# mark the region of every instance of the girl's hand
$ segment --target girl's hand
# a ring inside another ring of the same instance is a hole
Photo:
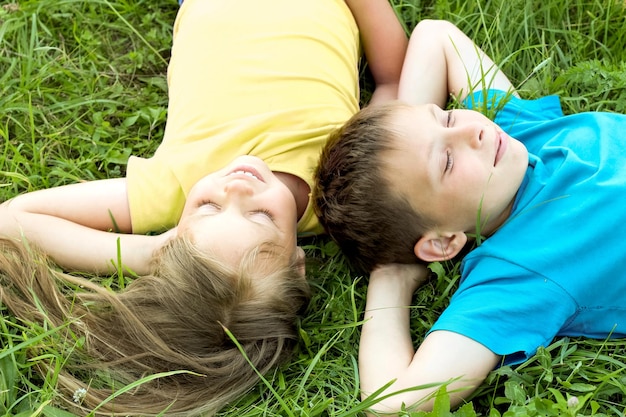
[[[67,270],[107,274],[117,271],[112,260],[118,259],[118,246],[123,264],[129,269],[141,275],[149,272],[149,267],[155,248],[160,246],[165,236],[133,235],[125,178],[85,182],[51,188],[20,195],[0,205],[0,235],[19,240],[25,240],[37,246],[53,259],[57,264]]]
[[[408,42],[405,31],[395,13],[388,0],[345,0],[350,9],[359,28],[363,49],[376,86],[369,104],[373,104],[397,99],[400,75]]]

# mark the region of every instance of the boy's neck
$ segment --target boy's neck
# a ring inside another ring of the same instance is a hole
[[[274,172],[278,179],[282,181],[292,193],[296,203],[298,220],[301,218],[305,211],[309,201],[310,188],[306,181],[295,175],[283,172]]]
[[[503,211],[500,216],[487,224],[482,233],[486,236],[490,236],[494,233],[508,220],[511,215],[513,207],[515,201],[515,197],[511,201]]]

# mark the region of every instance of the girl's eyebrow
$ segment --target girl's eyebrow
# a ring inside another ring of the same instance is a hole
[[[438,106],[434,104],[433,104],[429,106],[430,108],[430,112],[435,121],[440,124],[442,123],[442,119],[440,117],[439,112],[447,113],[446,112],[446,111],[442,109]]]
[[[438,120],[438,117],[436,112],[438,109],[438,107],[434,104],[432,104],[428,106],[430,111],[429,111],[432,117],[436,120]]]

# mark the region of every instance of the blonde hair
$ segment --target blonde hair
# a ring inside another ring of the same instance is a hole
[[[137,278],[123,291],[116,293],[86,279],[60,272],[39,252],[19,242],[0,238],[0,299],[15,316],[25,321],[63,327],[61,340],[85,337],[85,345],[71,354],[57,381],[69,408],[90,411],[99,406],[95,413],[109,415],[157,415],[166,410],[167,415],[211,415],[256,384],[260,378],[225,330],[231,333],[256,369],[262,374],[287,360],[297,340],[297,319],[309,300],[309,287],[296,264],[259,277],[255,267],[256,253],[247,255],[237,271],[199,252],[188,240],[177,238],[158,255],[153,274]],[[174,371],[184,371],[145,382],[105,404],[100,404],[116,390],[149,375]],[[81,404],[72,401],[72,393],[84,390]],[[66,292],[79,286],[86,291]],[[44,364],[40,372],[48,372]],[[264,289],[271,283],[271,292]]]

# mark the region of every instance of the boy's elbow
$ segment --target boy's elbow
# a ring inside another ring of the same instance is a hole
[[[424,19],[418,22],[413,31],[417,31],[418,30],[423,31],[427,31],[432,34],[439,34],[447,32],[453,28],[458,28],[453,23],[447,20],[439,19]]]
[[[369,411],[368,416],[374,416],[383,415],[387,417],[391,417],[396,416],[404,410],[432,412],[433,402],[430,398],[432,396],[428,393],[415,397],[415,391],[410,391],[407,393],[387,396],[390,392],[384,392],[378,395],[379,400],[371,397],[366,394],[362,393],[361,397],[362,401],[370,401],[374,403],[368,409]]]
[[[458,29],[454,24],[447,20],[423,19],[415,26],[411,34],[411,38],[421,38],[428,39],[431,45],[438,45],[450,41],[451,34]]]
[[[393,417],[398,415],[402,408],[402,403],[392,400],[393,397],[390,397],[376,402],[368,408],[366,414],[368,417],[372,417],[381,415]],[[362,394],[362,401],[365,401],[368,397]]]
[[[469,385],[465,382],[453,382],[446,384],[433,384],[428,388],[421,389],[406,387],[398,387],[393,385],[375,397],[365,393],[362,391],[361,396],[362,402],[367,401],[373,403],[368,409],[374,415],[395,416],[401,413],[404,415],[406,411],[417,412],[415,411],[431,412],[434,406],[435,398],[440,395],[439,390],[446,390],[449,397],[449,403],[452,408],[459,407],[474,390],[476,386],[472,384]]]

